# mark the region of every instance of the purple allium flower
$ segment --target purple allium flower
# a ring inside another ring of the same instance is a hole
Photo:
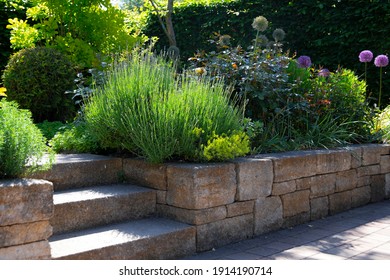
[[[384,67],[388,65],[389,64],[389,60],[387,56],[385,55],[379,55],[375,58],[374,62],[375,66],[380,67]]]
[[[298,65],[302,68],[307,68],[311,66],[311,60],[309,56],[301,56],[297,59]]]
[[[328,69],[324,68],[320,70],[318,74],[318,76],[324,77],[328,77],[330,75],[330,71]]]
[[[360,62],[371,62],[371,61],[373,58],[373,53],[369,50],[362,50],[364,51],[360,52],[359,57]]]

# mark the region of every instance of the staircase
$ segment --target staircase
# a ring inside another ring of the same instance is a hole
[[[77,155],[59,155],[51,171],[43,173],[39,177],[53,182],[54,188],[53,200],[54,204],[54,214],[50,222],[53,228],[53,235],[50,239],[52,259],[71,259],[75,260],[86,259],[102,260],[157,259],[174,259],[195,253],[195,229],[189,225],[158,217],[155,212],[156,208],[156,192],[151,189],[131,184],[122,183],[122,159],[95,155],[79,154]]]

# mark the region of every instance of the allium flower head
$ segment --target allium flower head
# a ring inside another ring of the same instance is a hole
[[[299,67],[304,68],[309,68],[311,65],[311,60],[309,56],[300,56],[297,60]]]
[[[373,53],[369,50],[362,50],[364,51],[360,52],[359,57],[359,61],[362,62],[371,62],[371,61],[373,58]]]
[[[268,27],[268,21],[265,17],[261,16],[259,16],[255,18],[252,24],[252,27],[256,30],[260,32],[265,31]]]
[[[375,58],[374,62],[375,66],[380,67],[384,67],[388,65],[389,64],[389,60],[387,56],[385,55],[379,55]]]
[[[330,71],[328,69],[324,68],[320,70],[318,74],[318,76],[323,77],[328,77],[330,75]]]
[[[278,28],[274,30],[273,35],[274,40],[277,42],[283,41],[285,37],[285,31],[283,29],[279,28]]]

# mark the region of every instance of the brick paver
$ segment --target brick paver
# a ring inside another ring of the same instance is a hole
[[[357,208],[322,219],[288,229],[284,229],[256,237],[252,239],[243,241],[185,258],[187,260],[254,260],[258,259],[273,260],[344,260],[348,259],[365,260],[390,260],[390,200],[380,202],[371,204]]]

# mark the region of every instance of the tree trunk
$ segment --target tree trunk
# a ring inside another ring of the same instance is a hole
[[[153,7],[153,8],[157,14],[159,21],[164,32],[168,39],[170,47],[171,46],[177,47],[177,44],[174,29],[172,20],[173,8],[173,4],[174,0],[168,0],[167,5],[167,12],[165,16],[165,22],[164,24],[163,17],[154,0],[149,0],[149,1]]]

